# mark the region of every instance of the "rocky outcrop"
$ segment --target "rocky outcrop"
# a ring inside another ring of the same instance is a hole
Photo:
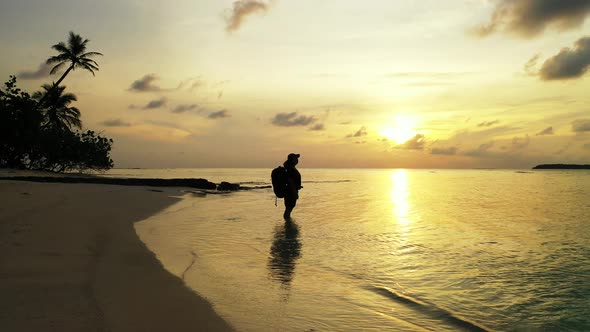
[[[191,188],[215,190],[217,186],[216,184],[204,179],[193,179],[189,178],[181,179],[168,179],[146,178],[119,178],[97,177],[47,177],[25,176],[17,176],[13,177],[0,177],[0,180],[12,180],[21,181],[42,182],[65,183],[79,183],[102,184],[137,186],[166,187],[187,187]]]
[[[538,165],[532,168],[535,169],[590,169],[590,165],[586,165],[566,164],[541,164],[543,165]]]
[[[226,182],[222,182],[217,186],[217,190],[220,191],[236,191],[240,190],[240,184],[234,184]]]

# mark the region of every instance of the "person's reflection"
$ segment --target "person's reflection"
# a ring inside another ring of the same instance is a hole
[[[281,282],[284,287],[288,288],[293,278],[296,260],[300,257],[301,245],[298,239],[299,231],[298,227],[293,221],[288,221],[281,225],[277,226],[275,230],[273,242],[270,250],[270,254],[268,266],[270,271],[271,277],[275,280]]]

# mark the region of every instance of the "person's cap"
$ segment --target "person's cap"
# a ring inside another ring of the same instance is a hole
[[[301,157],[300,156],[300,154],[291,153],[288,155],[288,159],[297,158]]]

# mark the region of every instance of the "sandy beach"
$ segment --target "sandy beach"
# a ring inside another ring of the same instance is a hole
[[[231,331],[232,327],[219,317],[208,302],[186,287],[182,280],[166,271],[161,264],[136,235],[133,224],[150,216],[178,201],[179,190],[170,188],[128,187],[110,185],[37,183],[6,180],[0,182],[0,291],[0,325],[3,331]]]

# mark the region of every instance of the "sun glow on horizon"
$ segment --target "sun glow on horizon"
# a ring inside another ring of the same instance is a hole
[[[394,124],[381,128],[380,135],[386,138],[394,141],[398,144],[402,144],[406,142],[412,138],[418,133],[415,129],[415,125],[416,121],[413,117],[402,115],[404,116],[396,116],[394,120]]]

